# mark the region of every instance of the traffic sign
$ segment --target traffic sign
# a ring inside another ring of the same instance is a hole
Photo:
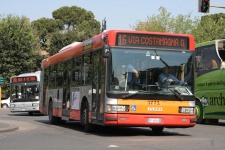
[[[1,76],[0,77],[0,85],[4,84],[5,78]]]

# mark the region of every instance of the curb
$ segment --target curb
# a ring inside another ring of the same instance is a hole
[[[18,126],[10,125],[11,124],[1,123],[0,121],[0,133],[13,131],[16,130],[20,129],[19,128]]]

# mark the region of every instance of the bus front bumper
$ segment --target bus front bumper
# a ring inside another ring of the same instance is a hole
[[[10,103],[10,111],[13,112],[38,112],[39,110],[39,103],[25,104],[21,104],[23,103],[19,104],[21,103]]]
[[[197,120],[195,115],[146,115],[128,114],[105,114],[104,121],[105,121],[105,125],[132,126],[142,127],[155,126],[174,127],[180,128],[192,127],[196,125],[196,122]]]

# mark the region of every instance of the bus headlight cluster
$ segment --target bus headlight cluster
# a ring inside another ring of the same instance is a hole
[[[179,107],[179,113],[187,113],[191,115],[194,115],[195,113],[195,107]]]
[[[15,104],[10,104],[10,107],[15,107]]]
[[[120,111],[121,112],[125,112],[129,110],[128,108],[130,107],[126,105],[107,105],[107,112],[116,112]]]
[[[33,108],[34,107],[37,107],[38,105],[38,103],[32,103]]]

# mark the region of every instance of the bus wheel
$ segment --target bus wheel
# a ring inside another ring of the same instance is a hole
[[[33,116],[33,112],[28,112],[29,116]]]
[[[165,127],[149,127],[151,128],[153,133],[159,134],[162,133],[162,132],[164,128]]]
[[[196,114],[197,122],[198,124],[202,124],[206,122],[205,121],[203,118],[203,109],[200,101],[198,100],[196,100],[196,107],[195,105],[196,109]]]
[[[48,111],[49,123],[52,124],[58,124],[60,122],[60,118],[58,117],[53,116],[53,112],[52,114],[53,110],[53,105],[52,101],[50,102],[49,103]]]
[[[82,119],[81,121],[84,126],[85,133],[86,132],[91,132],[91,124],[89,122],[89,108],[88,103],[89,102],[85,101],[82,108],[82,117],[81,115]]]

